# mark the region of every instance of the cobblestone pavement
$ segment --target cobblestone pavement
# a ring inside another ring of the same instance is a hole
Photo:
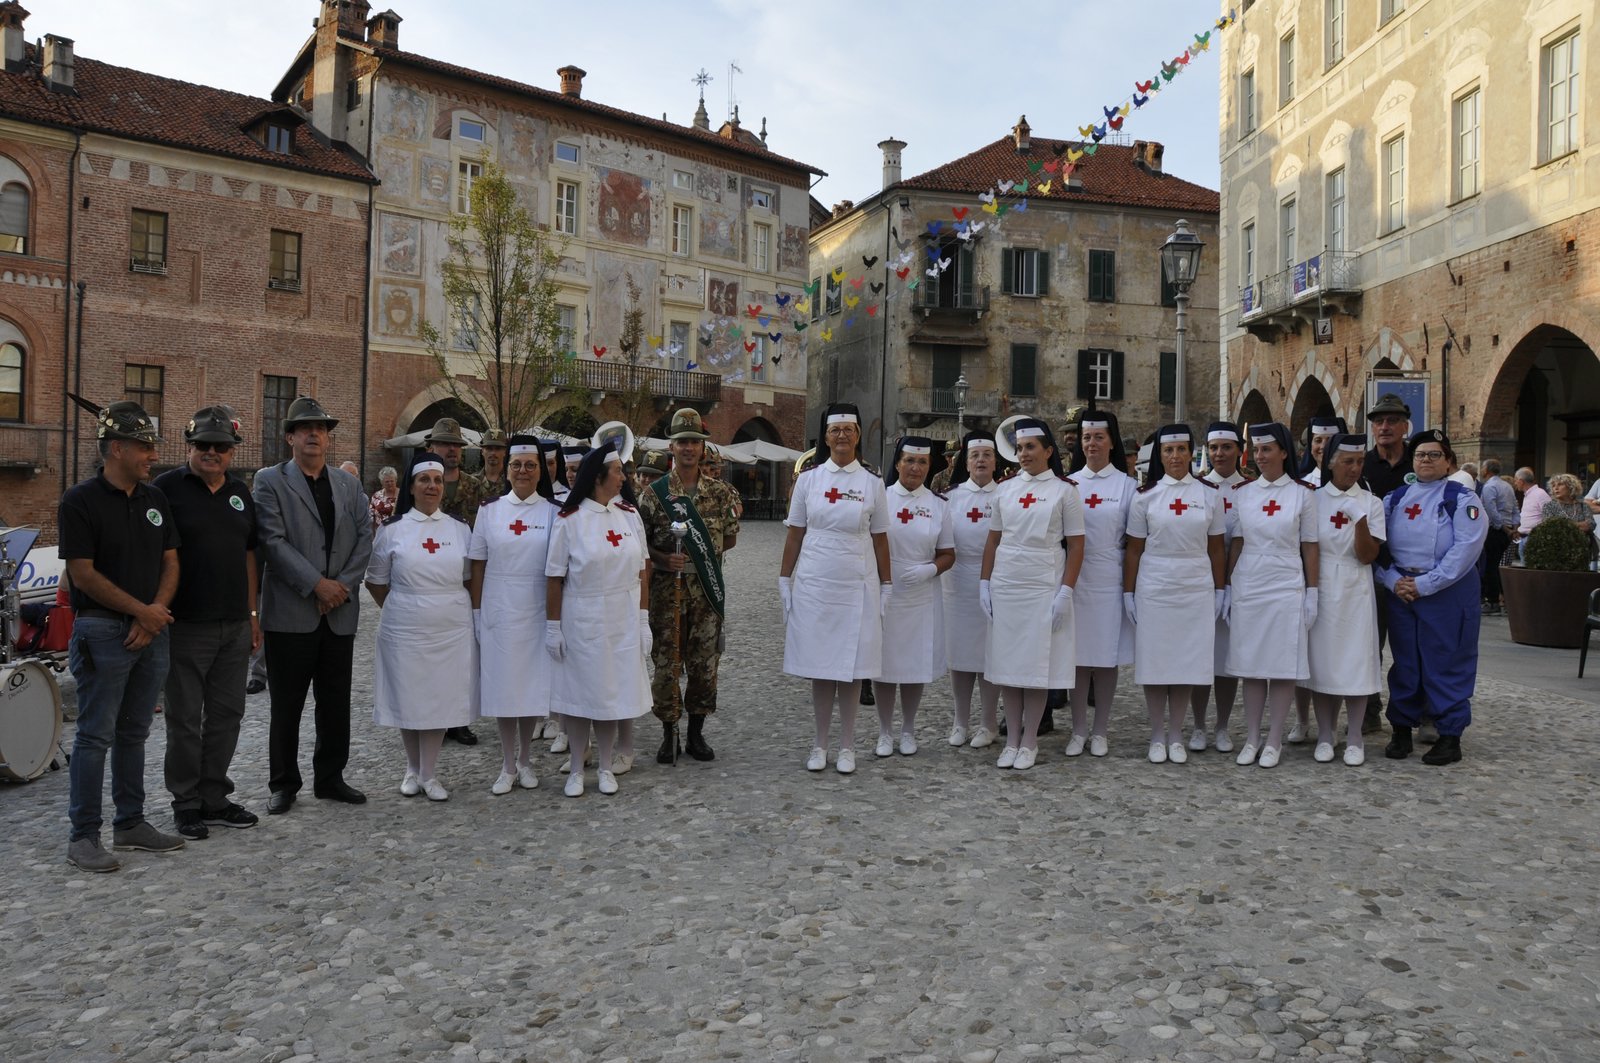
[[[440,770],[450,802],[401,799],[399,737],[358,714],[350,779],[373,799],[358,809],[310,799],[246,832],[220,830],[177,855],[126,854],[121,874],[85,876],[66,865],[65,774],[2,789],[0,1052],[7,1060],[598,1060],[1013,1061],[1039,1059],[1593,1060],[1599,963],[1595,707],[1485,678],[1465,763],[1444,770],[1374,757],[1362,768],[1314,764],[1307,744],[1269,773],[1209,752],[1183,766],[1146,763],[1143,708],[1123,681],[1106,760],[1063,757],[1064,734],[1051,735],[1033,772],[1003,775],[986,752],[948,748],[949,684],[930,690],[916,757],[874,760],[870,709],[863,714],[855,777],[803,771],[811,728],[805,684],[780,675],[782,637],[774,586],[782,527],[752,525],[730,558],[731,632],[710,764],[655,765],[653,721],[640,722],[640,763],[617,796],[561,797],[555,757],[544,757],[538,790],[490,797],[499,755],[488,723],[476,748],[448,745]],[[235,772],[242,800],[264,814],[267,698],[253,697]],[[168,827],[158,725],[147,752],[152,819]],[[369,602],[358,655],[357,707],[369,701],[373,613]]]

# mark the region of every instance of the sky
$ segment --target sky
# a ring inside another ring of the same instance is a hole
[[[1005,136],[1024,113],[1036,137],[1076,138],[1078,126],[1102,120],[1101,106],[1118,104],[1216,20],[1218,5],[1194,0],[1136,0],[1127,4],[1068,0],[994,6],[954,0],[820,0],[788,5],[727,0],[613,0],[605,9],[575,6],[585,17],[561,19],[555,4],[514,0],[379,0],[372,11],[392,7],[402,18],[402,49],[556,90],[556,68],[571,63],[586,70],[585,98],[688,125],[698,100],[693,78],[702,68],[713,76],[705,95],[714,129],[728,113],[730,70],[743,125],[758,130],[766,117],[770,149],[829,173],[812,191],[825,205],[864,198],[881,186],[880,140],[893,136],[908,143],[902,162],[908,178]],[[73,39],[78,55],[266,98],[308,36],[321,4],[313,0],[27,0],[29,40],[51,33]],[[1214,189],[1219,182],[1217,47],[1197,55],[1178,78],[1125,120],[1124,134],[1164,143],[1166,171]]]

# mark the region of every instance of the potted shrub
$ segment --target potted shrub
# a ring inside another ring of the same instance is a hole
[[[1527,537],[1522,566],[1504,566],[1501,571],[1505,608],[1513,641],[1522,644],[1575,649],[1580,645],[1590,592],[1600,586],[1600,575],[1590,570],[1591,536],[1567,519],[1552,518],[1543,520]]]

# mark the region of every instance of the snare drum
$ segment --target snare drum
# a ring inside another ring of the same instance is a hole
[[[31,660],[0,666],[0,781],[27,782],[42,775],[56,754],[62,727],[62,706],[61,695],[53,674],[46,668]]]

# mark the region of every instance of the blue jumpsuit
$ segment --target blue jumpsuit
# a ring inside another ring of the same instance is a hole
[[[1421,598],[1409,603],[1391,594],[1388,603],[1388,636],[1393,663],[1389,673],[1390,697],[1387,717],[1395,727],[1415,727],[1427,707],[1441,736],[1460,736],[1471,722],[1470,700],[1475,688],[1481,608],[1478,562],[1490,525],[1481,500],[1474,492],[1445,479],[1401,485],[1384,499],[1388,525],[1388,561],[1378,569],[1378,578],[1392,592],[1400,579],[1413,576]]]

